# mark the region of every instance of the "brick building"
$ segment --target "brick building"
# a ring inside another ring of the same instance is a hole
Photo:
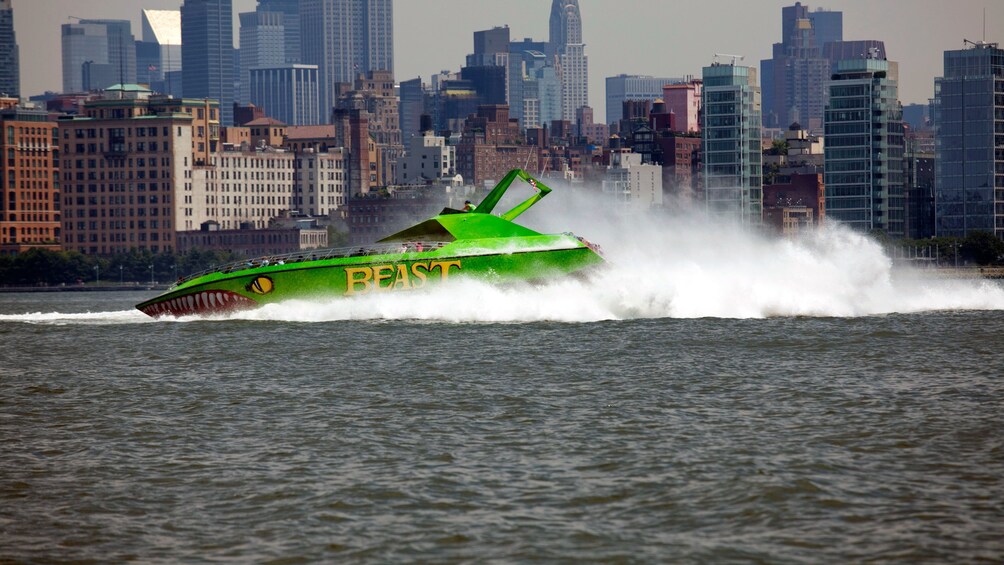
[[[825,203],[823,177],[821,173],[806,174],[792,173],[788,182],[771,184],[763,186],[763,221],[765,225],[772,226],[784,235],[792,235],[803,229],[819,225],[825,220]]]
[[[466,119],[461,140],[457,147],[457,168],[467,184],[479,185],[488,181],[497,182],[510,170],[516,168],[525,168],[527,164],[538,162],[538,148],[527,144],[523,133],[517,120],[509,118],[509,109],[507,105],[484,105],[479,108],[477,115],[471,115]]]
[[[0,111],[0,222],[0,254],[15,254],[35,247],[56,250],[60,248],[61,227],[59,167],[58,127],[45,111],[20,108],[15,106]]]

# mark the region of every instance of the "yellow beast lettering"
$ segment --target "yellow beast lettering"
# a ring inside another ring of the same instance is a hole
[[[462,269],[461,260],[449,261],[413,262],[410,266],[406,263],[377,265],[370,267],[349,267],[345,268],[346,278],[346,289],[345,296],[349,296],[368,293],[372,291],[383,292],[423,288],[427,283],[429,275],[438,269],[440,273],[440,280],[444,281],[448,279],[451,267],[455,267],[458,271]]]
[[[449,268],[454,265],[458,270],[462,269],[460,260],[454,260],[452,261],[438,261],[432,262],[429,270],[431,271],[438,267],[440,268],[441,272],[442,281],[447,281],[449,273]]]
[[[359,293],[366,293],[373,289],[373,270],[368,267],[349,267],[345,269],[346,277],[346,296],[350,296]],[[357,291],[357,285],[362,285],[362,289]],[[357,275],[363,275],[358,278]]]
[[[392,278],[394,273],[394,269],[393,265],[380,265],[380,266],[373,266],[375,290],[378,291],[386,291],[393,290],[393,285],[384,287],[383,282]]]
[[[424,287],[426,283],[429,267],[428,263],[422,262],[416,262],[411,265],[411,271],[416,280],[412,284],[412,288],[418,289]]]

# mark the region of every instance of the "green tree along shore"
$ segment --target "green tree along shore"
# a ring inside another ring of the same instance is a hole
[[[17,255],[0,255],[0,286],[54,286],[80,284],[93,285],[97,283],[104,285],[124,283],[173,283],[178,277],[201,271],[213,266],[239,260],[243,257],[229,252],[194,250],[186,255],[156,254],[135,250],[128,253],[107,257],[86,255],[73,251],[56,252],[38,249],[33,249]]]
[[[1004,265],[1004,242],[988,231],[972,231],[965,238],[947,237],[938,237],[917,240],[909,239],[892,239],[882,232],[876,232],[872,234],[883,246],[890,255],[897,258],[927,258],[941,266],[970,265],[984,266],[997,265]]]

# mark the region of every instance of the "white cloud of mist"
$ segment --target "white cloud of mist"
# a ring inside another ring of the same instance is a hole
[[[942,280],[918,270],[895,266],[875,241],[835,224],[796,239],[751,234],[735,227],[708,223],[695,213],[670,216],[651,214],[617,214],[609,202],[589,189],[556,187],[556,191],[517,221],[544,232],[572,231],[602,246],[608,264],[587,280],[563,280],[540,286],[495,286],[473,281],[459,281],[423,292],[370,295],[351,300],[334,299],[319,303],[291,302],[237,315],[245,319],[271,319],[311,321],[388,319],[457,322],[595,321],[646,318],[759,318],[781,316],[846,317],[945,310],[1004,310],[1004,289],[998,282]]]

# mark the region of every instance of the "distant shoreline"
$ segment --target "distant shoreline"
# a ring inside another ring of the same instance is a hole
[[[101,285],[76,285],[54,286],[16,286],[0,287],[0,293],[26,293],[49,292],[99,292],[122,291],[155,291],[166,290],[171,285],[163,284],[148,284],[116,285],[118,284]]]

